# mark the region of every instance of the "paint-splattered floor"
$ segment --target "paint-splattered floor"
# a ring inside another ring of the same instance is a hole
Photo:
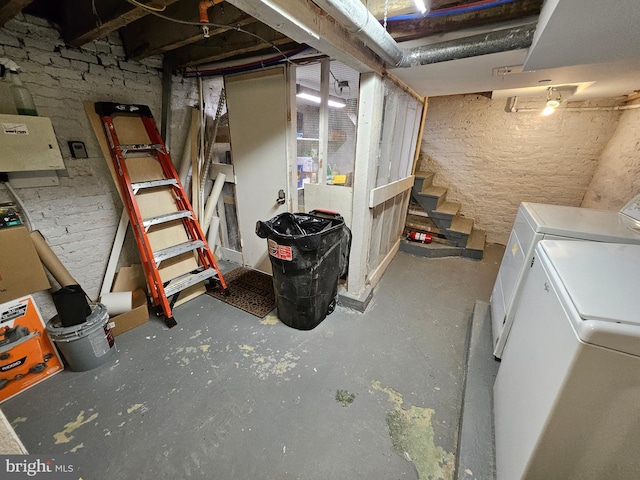
[[[2,404],[2,409],[30,453],[71,455],[79,476],[85,479],[278,479],[453,479],[461,401],[466,339],[475,300],[488,301],[502,255],[500,246],[490,246],[483,262],[459,258],[427,259],[399,253],[382,279],[366,312],[362,314],[340,307],[313,331],[298,331],[287,327],[271,316],[261,321],[206,294],[175,310],[178,326],[168,331],[161,322],[153,320],[116,338],[118,353],[109,363],[86,373],[63,372]]]

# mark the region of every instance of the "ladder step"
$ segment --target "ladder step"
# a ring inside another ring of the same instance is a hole
[[[142,182],[132,183],[131,186],[134,191],[135,192],[140,189],[152,188],[166,186],[174,186],[178,185],[177,179],[171,178],[173,179],[165,179],[157,180]]]
[[[162,144],[123,144],[119,146],[119,147],[123,155],[125,155],[129,152],[141,152],[158,151],[162,151]]]
[[[174,212],[167,214],[153,217],[143,220],[143,226],[147,229],[153,225],[164,223],[183,218],[192,218],[191,212],[188,210],[183,210],[181,211]]]
[[[191,286],[206,280],[217,276],[216,269],[211,268],[195,273],[188,273],[171,280],[165,287],[165,293],[167,297],[186,289]]]
[[[195,240],[182,243],[157,251],[153,253],[155,261],[157,265],[163,261],[197,249],[205,246],[204,242],[200,240]]]

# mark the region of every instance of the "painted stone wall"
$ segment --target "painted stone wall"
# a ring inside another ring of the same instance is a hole
[[[94,134],[85,115],[83,102],[110,101],[149,105],[160,128],[161,110],[161,56],[153,57],[136,62],[127,59],[118,34],[113,34],[79,48],[65,46],[57,28],[45,20],[20,14],[0,28],[0,56],[14,60],[21,68],[20,78],[31,92],[40,115],[51,119],[63,157],[66,169],[58,172],[60,185],[34,188],[20,188],[16,190],[22,199],[34,222],[33,228],[41,232],[66,267],[91,298],[97,298],[122,210],[122,205]],[[168,144],[175,163],[180,160],[191,116],[190,107],[198,104],[198,89],[195,81],[173,77],[172,122]],[[204,89],[209,105],[215,107],[221,87],[221,80],[207,80]],[[70,139],[85,142],[89,159],[72,159],[67,143]],[[121,263],[140,262],[135,244],[128,233]],[[49,294],[45,292],[35,297],[46,318],[55,314]],[[0,184],[0,202],[11,200],[5,188]],[[53,281],[54,290],[59,286]]]
[[[601,154],[616,129],[619,112],[611,111],[558,112],[548,117],[542,117],[537,111],[505,112],[505,100],[491,100],[478,94],[430,98],[420,153],[419,169],[436,172],[435,184],[448,187],[447,199],[462,203],[461,212],[465,217],[474,218],[477,226],[487,230],[487,241],[506,244],[519,204],[523,201],[575,206],[580,206]],[[531,99],[520,103],[520,107],[529,108],[537,107],[544,102]]]
[[[640,193],[640,108],[625,111],[621,114],[618,127],[604,150],[582,203],[583,207],[611,210],[618,210],[626,204],[631,198]]]

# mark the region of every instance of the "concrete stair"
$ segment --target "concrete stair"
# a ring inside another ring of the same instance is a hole
[[[411,253],[417,253],[422,249],[437,248],[438,252],[436,255],[430,254],[423,256],[442,256],[446,250],[446,256],[458,254],[465,257],[477,259],[483,259],[486,239],[485,230],[474,228],[474,220],[460,215],[461,203],[446,201],[447,187],[433,185],[434,172],[415,172],[415,179],[412,191],[412,203],[410,203],[407,230],[428,232],[432,234],[436,230],[438,247],[428,247],[432,244],[407,245],[402,249]],[[434,228],[426,227],[427,223],[414,220],[421,217],[427,217],[433,222]],[[442,248],[444,243],[448,248]]]

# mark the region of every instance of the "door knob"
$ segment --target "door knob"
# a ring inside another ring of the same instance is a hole
[[[277,204],[281,205],[285,204],[285,193],[283,189],[280,189],[278,192],[278,197],[276,201]]]

